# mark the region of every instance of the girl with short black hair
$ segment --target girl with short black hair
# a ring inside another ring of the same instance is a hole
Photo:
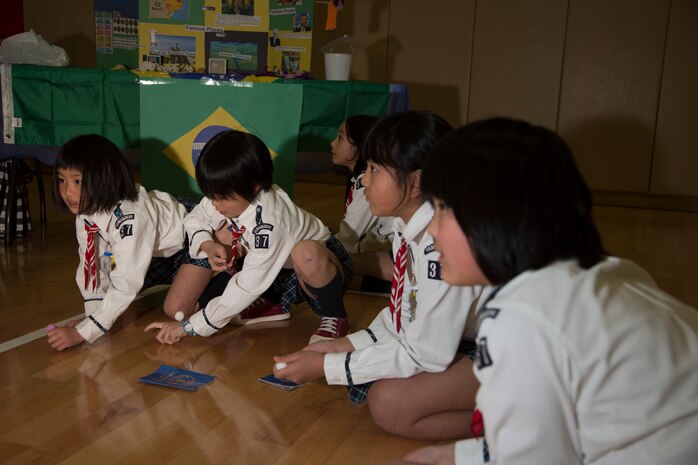
[[[197,307],[206,302],[198,301],[213,274],[207,261],[189,257],[183,224],[184,216],[196,204],[185,199],[176,199],[167,193],[153,190],[149,192],[135,182],[123,153],[108,138],[92,134],[75,137],[62,146],[54,166],[53,198],[59,210],[76,215],[76,231],[81,262],[78,268],[76,279],[84,299],[86,318],[48,331],[48,342],[55,350],[63,350],[86,341],[93,342],[108,331],[142,289],[160,284],[171,284],[163,306],[164,312],[173,319],[179,311],[185,316],[191,315]]]

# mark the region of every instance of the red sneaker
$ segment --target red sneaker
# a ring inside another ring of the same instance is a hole
[[[266,322],[275,321],[286,320],[290,318],[290,313],[284,312],[281,303],[273,303],[269,300],[263,297],[259,297],[242,312],[231,319],[230,323],[236,325],[249,325]]]
[[[347,317],[343,318],[331,317],[322,317],[320,326],[310,338],[310,343],[323,340],[336,339],[346,336],[349,332],[350,328],[349,322]]]

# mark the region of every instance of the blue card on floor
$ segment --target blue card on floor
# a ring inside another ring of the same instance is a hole
[[[209,384],[215,380],[215,376],[208,375],[165,365],[161,365],[156,371],[144,377],[139,378],[138,381],[140,382],[190,391],[196,391]]]
[[[297,384],[290,381],[282,380],[278,379],[272,374],[262,377],[257,379],[262,382],[281,389],[290,391],[303,386],[308,383],[302,384]]]

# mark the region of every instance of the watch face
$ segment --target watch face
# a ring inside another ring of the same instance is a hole
[[[192,327],[191,323],[186,323],[183,328],[184,328],[185,331],[188,332],[188,333],[193,331],[193,325]]]

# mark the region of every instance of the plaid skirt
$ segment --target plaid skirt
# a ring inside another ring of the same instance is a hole
[[[347,389],[351,402],[357,404],[361,404],[365,402],[370,388],[373,382],[363,383],[365,384],[353,385],[348,385]]]
[[[164,284],[171,284],[180,268],[184,264],[190,264],[204,268],[211,269],[208,259],[200,259],[190,258],[188,247],[188,238],[185,234],[185,239],[181,250],[169,257],[153,257],[144,280],[144,289],[152,286]],[[188,198],[178,196],[176,198],[180,204],[185,206],[188,213],[194,208],[198,203]]]

